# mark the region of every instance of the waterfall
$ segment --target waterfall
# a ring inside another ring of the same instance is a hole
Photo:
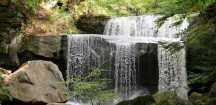
[[[129,96],[133,93],[130,93],[136,89],[136,77],[135,60],[135,46],[131,44],[117,44],[116,47],[115,64],[115,91],[118,92],[123,93],[121,97],[126,99],[130,97],[127,96]]]
[[[125,40],[120,43],[116,43],[116,47],[115,64],[115,90],[118,92],[123,93],[123,98],[126,99],[130,97],[133,93],[134,92],[136,92],[136,83],[137,79],[136,72],[136,67],[135,63],[136,58],[135,51],[136,51],[134,43],[132,45],[130,41],[134,39],[129,38],[132,37],[156,37],[157,33],[156,23],[154,21],[160,17],[161,16],[147,15],[145,16],[136,16],[126,17],[114,18],[110,20],[107,24],[105,28],[104,34],[106,35],[113,36],[122,36],[126,37],[126,40]]]
[[[157,32],[158,37],[174,38],[180,38],[185,37],[182,34],[183,31],[188,28],[189,24],[188,20],[186,19],[188,18],[186,18],[182,20],[179,20],[182,18],[178,16],[180,15],[174,15],[176,16],[170,17],[169,17],[162,25],[158,30],[158,34]],[[176,25],[174,24],[178,23],[181,22],[181,23]]]
[[[120,35],[127,36],[131,36],[136,37],[140,36],[145,37],[157,37],[154,35],[157,35],[157,26],[155,22],[161,16],[157,15],[148,15],[144,16],[136,16],[126,17],[114,18],[110,20],[107,24],[105,28],[104,34],[107,35],[115,35],[122,36]]]
[[[142,37],[145,39],[153,38],[154,39],[158,39],[159,42],[164,38],[169,38],[174,39],[183,37],[182,33],[189,25],[187,19],[183,19],[183,21],[179,24],[175,26],[174,25],[179,19],[178,15],[176,15],[167,19],[162,26],[158,28],[156,22],[158,19],[162,17],[163,16],[155,15],[146,15],[144,16],[134,16],[128,17],[114,18],[109,21],[108,22],[105,29],[104,33],[105,35],[116,36]],[[183,43],[179,42],[180,45],[183,46],[180,50],[171,52],[168,48],[166,48],[159,43],[158,42],[158,58],[159,76],[159,80],[158,87],[159,91],[163,92],[164,91],[175,91],[180,97],[185,98],[187,97],[187,79],[186,75],[185,58],[185,51]],[[123,49],[122,50],[121,45],[119,49],[117,45],[116,57],[119,58],[119,55],[127,49]],[[118,84],[120,78],[122,77],[116,77],[116,84]],[[128,75],[130,76],[131,74],[126,74],[125,72],[121,72],[123,76],[124,75]],[[135,59],[132,57],[127,55],[128,59]],[[126,48],[131,47],[131,44],[127,44]],[[119,68],[114,69],[116,70],[117,74],[119,73]],[[127,67],[124,71],[130,71]],[[115,63],[119,64],[119,60],[115,60],[117,61]],[[132,74],[132,77],[136,77],[136,75]],[[171,43],[173,42],[167,41],[167,43]],[[152,43],[151,41],[148,43]],[[124,87],[125,86],[120,87],[120,88]]]
[[[185,63],[185,52],[184,45],[181,43],[179,43],[179,47],[180,46],[184,47],[180,49],[175,49],[178,51],[169,51],[172,49],[168,49],[161,45],[157,45],[159,46],[158,49],[159,73],[159,86],[158,84],[159,90],[160,92],[171,91],[177,92],[177,95],[184,99],[186,98],[187,100],[187,81]]]
[[[108,43],[102,39],[101,37],[97,37],[92,35],[69,35],[68,38],[68,55],[67,75],[68,77],[66,78],[70,79],[72,75],[78,75],[82,76],[86,74],[85,73],[89,72],[90,70],[98,68],[105,64],[109,66],[106,69],[110,70],[111,66],[110,63],[112,58],[110,54],[113,47]],[[109,64],[106,64],[107,63]]]
[[[68,80],[72,78],[74,74],[75,75],[80,75],[82,76],[93,69],[97,68],[101,68],[104,73],[106,78],[112,79],[112,83],[115,92],[120,94],[121,98],[119,99],[128,99],[137,95],[142,95],[142,92],[148,93],[148,88],[145,88],[145,83],[138,81],[144,77],[140,74],[145,73],[145,69],[152,74],[151,69],[158,69],[157,91],[161,92],[170,91],[175,91],[182,98],[187,99],[187,79],[185,63],[185,47],[183,41],[180,40],[185,35],[182,33],[189,25],[186,18],[177,25],[173,26],[178,21],[178,16],[174,16],[166,19],[164,23],[158,28],[156,21],[163,16],[157,15],[145,15],[143,16],[118,17],[109,20],[105,26],[104,35],[86,34],[68,35],[68,63],[67,68]],[[153,68],[148,66],[148,64],[156,62],[148,62],[149,61],[155,61],[153,60],[148,60],[149,57],[154,57],[157,61],[157,67]],[[139,62],[140,52],[141,53],[148,57],[141,59],[149,63],[143,64]],[[149,47],[142,47],[147,45],[152,45],[157,46],[149,50]],[[143,89],[140,90],[140,86],[138,85],[142,85]],[[140,65],[145,68],[139,69]],[[155,54],[152,55],[150,54],[155,51]],[[148,81],[147,79],[142,81]]]

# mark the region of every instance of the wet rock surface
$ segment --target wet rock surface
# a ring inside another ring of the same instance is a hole
[[[81,16],[76,23],[77,28],[83,32],[81,33],[86,33],[91,34],[89,33],[94,34],[103,34],[105,27],[106,22],[107,24],[108,19],[110,19],[110,17],[104,16],[94,16],[88,15],[90,16]]]

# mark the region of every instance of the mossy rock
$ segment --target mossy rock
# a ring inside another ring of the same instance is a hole
[[[212,98],[209,99],[207,104],[205,105],[215,105],[216,103],[216,97]]]
[[[155,103],[155,101],[153,97],[154,96],[148,95],[144,96],[141,96],[136,98],[132,101],[133,103],[133,105],[150,105],[154,103]]]
[[[144,96],[140,96],[132,100],[123,101],[117,104],[118,105],[153,105],[155,102],[154,98],[152,97],[154,96],[148,95]]]
[[[123,101],[117,104],[118,105],[131,105],[132,101],[128,100],[127,101]]]
[[[216,81],[211,87],[211,89],[209,93],[209,96],[212,97],[216,97]]]
[[[197,92],[193,92],[190,96],[189,98],[191,102],[195,105],[206,105],[208,97],[207,97],[202,94]]]
[[[178,97],[176,93],[172,92],[165,92],[163,93],[158,93],[154,95],[155,101],[156,101],[156,105],[192,105],[189,101],[182,99],[179,97]]]
[[[202,94],[197,92],[193,92],[192,94],[191,92],[190,99],[199,99],[204,96]]]

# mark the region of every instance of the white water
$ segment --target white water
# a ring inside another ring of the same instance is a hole
[[[172,17],[167,19],[162,26],[158,28],[155,21],[162,16],[156,15],[146,15],[144,16],[138,16],[126,17],[114,18],[109,21],[108,22],[105,28],[104,35],[87,34],[85,35],[70,35],[68,39],[68,80],[71,75],[78,74],[83,74],[88,69],[101,66],[106,61],[115,64],[113,69],[111,64],[107,71],[112,71],[114,68],[114,82],[115,91],[121,94],[121,99],[129,99],[130,97],[134,97],[138,95],[140,90],[135,89],[137,85],[136,74],[136,66],[135,62],[136,58],[136,44],[139,43],[147,44],[153,43],[158,45],[158,64],[159,72],[158,89],[160,92],[169,91],[175,91],[181,97],[185,99],[187,98],[186,68],[185,67],[185,51],[183,42],[180,38],[184,36],[181,34],[189,25],[186,18],[179,26],[172,26],[175,21],[177,16]],[[160,43],[172,44],[170,43],[176,43],[180,46],[182,46],[181,49],[175,50],[174,52],[168,49],[166,45]],[[113,61],[111,57],[114,57],[114,63]]]
[[[159,85],[158,85],[160,93],[161,92],[169,91],[173,91],[177,92],[177,95],[184,99],[187,99],[187,82],[185,60],[185,49],[183,48],[177,51],[170,51],[170,50],[165,48],[161,45],[158,45],[158,52],[159,70]],[[185,46],[181,43],[180,44],[181,46]]]
[[[104,34],[107,35],[116,36],[130,36],[135,37],[139,36],[146,37],[156,37],[157,30],[156,25],[154,22],[155,21],[162,16],[156,15],[147,15],[145,16],[136,16],[126,17],[114,18],[110,20],[107,24],[105,28]]]
[[[189,25],[187,18],[183,19],[182,21],[181,24],[180,24],[176,26],[175,25],[174,26],[175,22],[181,21],[179,18],[180,18],[179,15],[175,15],[175,16],[168,18],[164,23],[158,30],[157,36],[159,37],[172,38],[179,38],[184,37],[184,34],[181,34]]]
[[[136,89],[136,75],[135,62],[136,58],[135,51],[135,45],[131,44],[117,44],[116,47],[115,64],[115,91],[118,92],[123,93],[122,96],[122,97],[127,99],[132,93],[131,92]]]
[[[172,43],[172,40],[179,40],[179,45],[184,46],[180,40],[183,36],[182,32],[189,26],[187,19],[183,19],[183,20],[180,25],[174,26],[172,25],[179,20],[179,19],[178,15],[168,18],[160,28],[158,28],[156,24],[156,20],[160,18],[162,16],[154,15],[147,15],[145,16],[140,16],[124,17],[111,19],[107,24],[104,34],[106,35],[115,36],[123,36],[128,39],[128,41],[123,43],[129,43],[133,42],[131,41],[132,39],[135,43],[142,39],[143,43],[154,43],[156,39],[159,43],[160,41],[166,39],[167,43]],[[158,87],[160,92],[169,91],[176,91],[179,96],[183,98],[187,98],[187,85],[186,81],[187,77],[186,78],[185,57],[185,51],[184,47],[178,51],[172,52],[164,47],[158,43],[158,54],[159,78],[159,82]],[[117,48],[116,59],[121,59],[121,57],[118,52],[121,52],[127,50],[127,48],[133,46],[130,44],[125,44],[129,47],[119,48],[118,44],[122,44],[121,43],[117,43]],[[135,68],[129,69],[131,68],[127,68],[123,70],[131,73],[132,69],[135,73]],[[116,76],[116,84],[119,84],[119,82],[122,78],[117,75]],[[128,74],[129,78],[132,77],[136,77],[136,74],[130,75],[132,74]],[[116,60],[115,63],[118,64],[122,62],[123,61]],[[120,72],[121,75],[128,75],[124,72]],[[116,73],[118,74],[119,72],[118,68],[115,69]],[[134,58],[130,56],[126,56],[130,59],[134,59]],[[116,89],[126,87],[124,86],[119,86],[121,87],[115,87],[118,88]],[[139,37],[135,41],[133,37]],[[129,87],[133,87],[134,84],[130,84],[131,86]],[[135,63],[133,61],[129,63],[131,64]],[[132,55],[133,54],[129,54],[127,55]]]

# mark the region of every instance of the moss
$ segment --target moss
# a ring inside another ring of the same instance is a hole
[[[215,44],[216,36],[215,37],[216,29],[216,19],[207,15],[211,15],[211,12],[206,12],[209,10],[201,12],[199,16],[195,17],[189,28],[187,38],[187,42],[186,44],[188,49],[187,50],[187,65],[189,85],[192,90],[195,91],[202,93],[208,93],[212,84],[216,81],[216,70],[215,72],[216,64],[215,62],[216,58],[216,42]]]
[[[136,98],[132,101],[133,103],[133,105],[150,105],[154,103],[155,103],[155,101],[153,97],[154,96],[148,95],[144,96],[141,96]]]
[[[3,101],[7,101],[11,99],[11,97],[7,86],[5,85],[3,75],[4,74],[0,73],[0,105]]]
[[[176,93],[172,92],[165,92],[163,93],[158,93],[154,95],[155,100],[157,105],[191,105],[191,103],[189,101],[185,100],[182,99],[178,97]]]
[[[216,97],[216,81],[212,86],[210,91],[209,94],[210,97]]]
[[[148,95],[144,96],[140,96],[132,100],[123,101],[117,104],[118,105],[151,105],[155,103],[155,101],[153,97],[154,96]]]
[[[118,105],[133,105],[130,103],[133,103],[129,100],[127,101],[123,101],[117,104]]]
[[[216,97],[212,98],[209,99],[207,104],[205,105],[215,105],[216,103]]]
[[[193,92],[190,96],[189,98],[191,102],[195,105],[206,105],[206,100],[207,102],[208,97],[206,97],[202,94],[201,93]]]

